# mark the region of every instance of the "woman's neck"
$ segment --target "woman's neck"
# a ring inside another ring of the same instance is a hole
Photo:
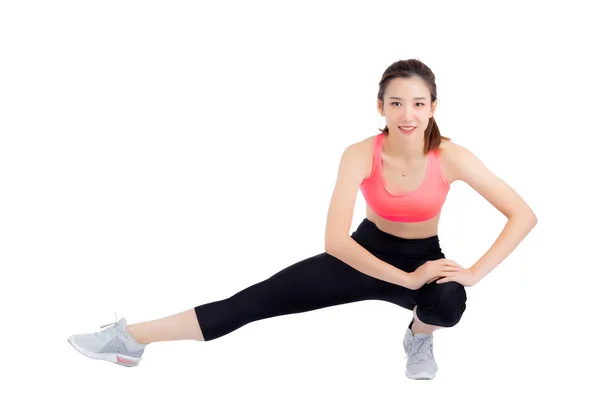
[[[395,134],[388,133],[387,137],[384,134],[383,147],[386,154],[395,159],[408,163],[418,162],[424,158],[423,148],[424,144],[422,136],[413,136],[413,135],[402,137],[403,134],[399,133]]]

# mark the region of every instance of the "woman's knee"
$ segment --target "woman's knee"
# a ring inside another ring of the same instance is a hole
[[[417,316],[423,323],[437,326],[450,327],[455,326],[460,320],[466,308],[466,302],[467,298],[464,286],[456,282],[450,282],[439,284],[434,282],[423,287],[417,301]]]

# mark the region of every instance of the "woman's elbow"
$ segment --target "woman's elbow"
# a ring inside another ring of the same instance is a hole
[[[331,255],[334,255],[338,253],[341,248],[343,248],[347,240],[347,238],[332,238],[330,239],[326,239],[325,242],[325,252]]]

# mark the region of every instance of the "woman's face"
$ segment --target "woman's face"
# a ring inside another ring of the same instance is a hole
[[[380,112],[384,114],[389,131],[394,134],[409,135],[418,135],[422,136],[429,123],[429,119],[433,116],[437,102],[431,103],[430,93],[424,81],[418,77],[414,76],[410,78],[395,78],[390,81],[386,89],[384,96],[384,102],[378,101],[378,108]],[[411,131],[404,131],[399,127],[416,127]]]

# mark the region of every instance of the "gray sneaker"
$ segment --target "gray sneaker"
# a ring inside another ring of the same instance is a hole
[[[407,355],[406,374],[408,378],[419,380],[427,380],[435,378],[438,368],[433,353],[433,335],[418,333],[414,335],[409,327],[406,332],[404,339],[404,349]]]
[[[124,366],[132,367],[138,365],[147,344],[139,344],[132,335],[125,330],[127,323],[125,318],[121,318],[119,321],[100,326],[102,327],[112,326],[96,333],[84,334],[76,334],[69,337],[68,342],[80,353],[93,359],[109,361]]]

